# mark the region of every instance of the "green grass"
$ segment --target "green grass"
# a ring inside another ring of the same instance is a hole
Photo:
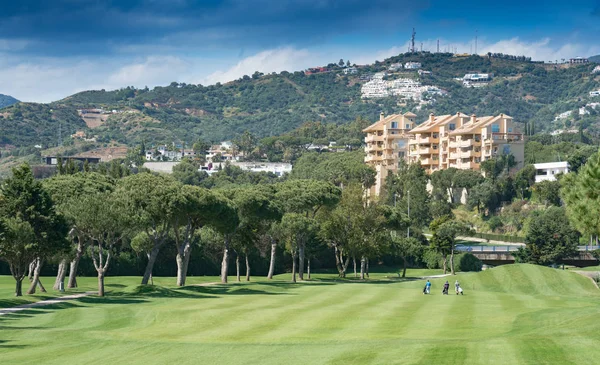
[[[336,280],[332,274],[315,274],[315,280],[295,285],[288,282],[289,275],[279,276],[273,283],[265,280],[228,285],[173,287],[174,278],[156,278],[157,287],[143,288],[137,286],[139,278],[107,278],[109,294],[106,298],[89,297],[57,305],[0,317],[0,363],[95,364],[148,364],[163,363],[186,364],[517,364],[597,364],[599,355],[600,327],[598,323],[600,293],[590,280],[572,272],[530,265],[507,265],[479,273],[462,274],[457,277],[465,289],[465,296],[441,296],[441,286],[445,279],[434,279],[432,295],[422,296],[423,280],[392,280],[397,273],[372,273],[370,281]],[[0,277],[0,298],[12,291],[12,281]],[[93,289],[95,278],[81,278],[82,287]],[[216,278],[191,278],[190,282],[211,282]],[[409,276],[420,276],[415,272],[409,271]]]

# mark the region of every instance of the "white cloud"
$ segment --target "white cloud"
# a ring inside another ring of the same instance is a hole
[[[226,70],[221,70],[213,72],[205,78],[203,83],[208,84],[220,83],[231,81],[247,75],[251,75],[256,71],[266,73],[275,72],[300,70],[312,66],[320,65],[317,60],[320,56],[303,49],[299,50],[291,47],[277,49],[264,51],[252,56],[243,59],[233,66]]]

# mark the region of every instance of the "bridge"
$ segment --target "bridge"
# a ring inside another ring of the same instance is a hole
[[[509,246],[465,246],[459,245],[455,249],[460,252],[467,252],[471,253],[478,258],[485,264],[494,265],[494,266],[506,264],[514,263],[515,259],[512,253],[518,250],[520,246],[511,245]],[[564,264],[571,265],[579,267],[594,266],[599,264],[599,261],[592,255],[592,251],[600,249],[600,246],[585,245],[587,246],[578,246],[578,255],[574,257],[564,260]]]

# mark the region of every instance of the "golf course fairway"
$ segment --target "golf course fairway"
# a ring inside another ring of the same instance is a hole
[[[312,281],[295,284],[289,282],[290,274],[278,276],[273,282],[258,278],[251,282],[199,286],[193,283],[210,282],[211,278],[190,278],[191,285],[176,289],[174,278],[156,278],[157,286],[140,287],[138,277],[106,277],[107,296],[102,298],[91,296],[57,304],[0,316],[0,364],[354,364],[600,364],[600,292],[591,280],[575,273],[538,266],[520,264],[503,266],[482,272],[432,279],[432,295],[422,295],[424,280],[398,280],[374,275],[367,281],[335,280],[335,275],[315,275]],[[12,277],[0,277],[0,305],[7,308],[11,302],[14,283]],[[81,291],[94,290],[95,278],[80,278]],[[466,292],[464,296],[455,296],[453,283],[457,278]],[[442,283],[450,281],[450,296],[441,295]],[[51,287],[54,278],[45,278],[44,282]]]

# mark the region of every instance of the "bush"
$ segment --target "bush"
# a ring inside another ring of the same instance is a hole
[[[494,232],[503,227],[503,223],[499,216],[494,216],[488,220],[487,224],[491,231]]]
[[[440,254],[430,249],[426,249],[423,254],[422,258],[423,262],[427,267],[429,269],[438,269],[442,267],[441,262],[442,259]]]
[[[477,272],[482,270],[482,261],[477,258],[477,257],[470,253],[465,253],[458,256],[457,260],[458,267],[454,269],[457,271],[469,272],[472,271]]]

